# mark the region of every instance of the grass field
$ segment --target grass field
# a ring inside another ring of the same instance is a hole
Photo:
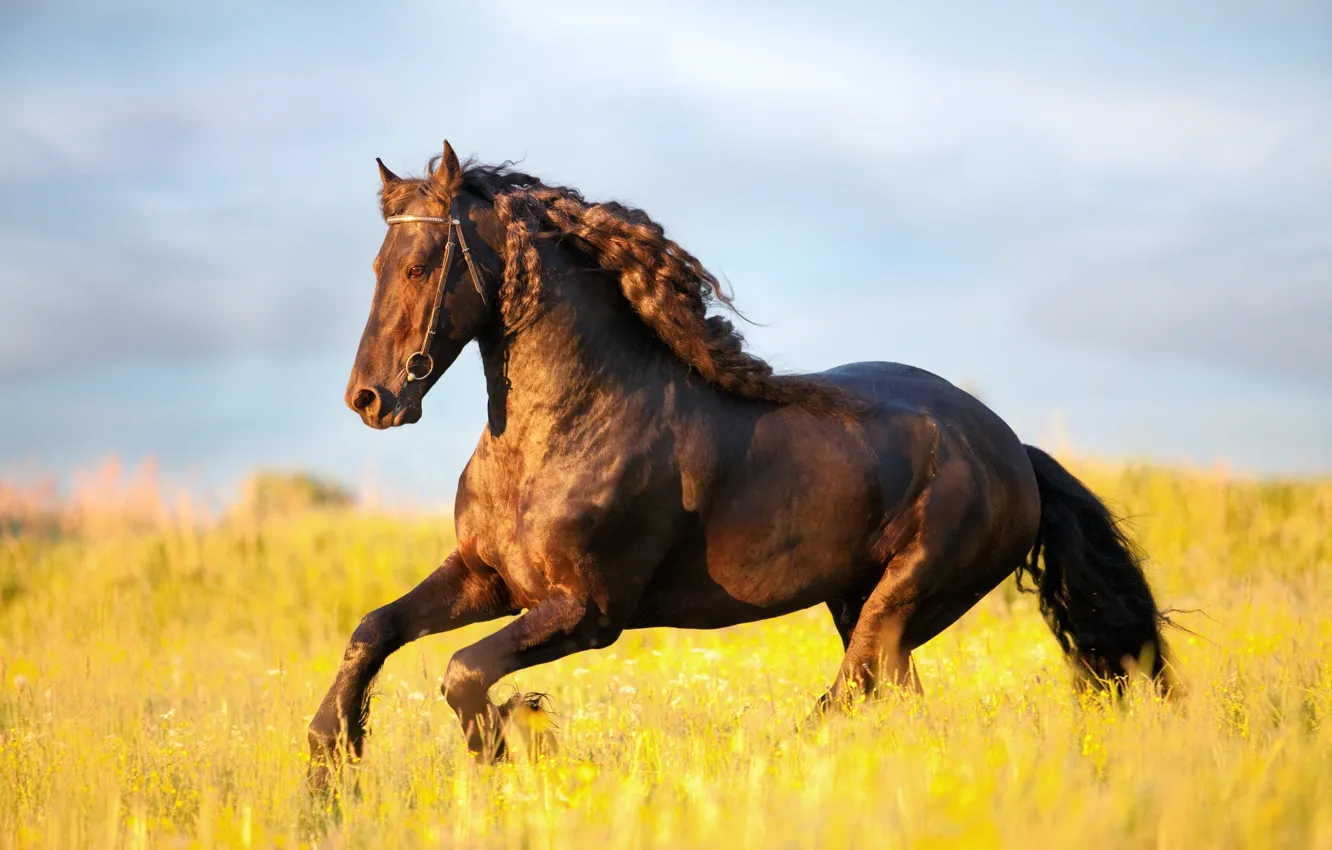
[[[605,848],[625,846],[830,847],[1332,847],[1332,481],[1249,483],[1211,474],[1077,464],[1076,472],[1130,515],[1162,605],[1203,612],[1172,615],[1197,634],[1170,633],[1190,694],[1176,707],[1133,693],[1120,708],[1080,695],[1031,598],[1007,584],[918,654],[925,698],[888,700],[803,739],[790,733],[834,675],[841,647],[824,610],[715,633],[656,631],[628,634],[611,648],[516,674],[520,689],[551,693],[561,749],[547,760],[487,768],[473,766],[437,686],[452,651],[496,626],[482,626],[412,644],[389,661],[379,682],[367,755],[339,822],[318,840],[328,847],[456,846]],[[335,509],[221,521],[99,522],[90,514],[64,528],[0,529],[0,847],[295,846],[303,842],[305,727],[361,614],[407,590],[452,548],[448,519]]]

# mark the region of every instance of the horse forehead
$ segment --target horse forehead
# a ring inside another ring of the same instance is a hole
[[[440,217],[446,216],[452,204],[452,199],[438,196],[434,193],[418,191],[403,206],[397,214],[410,215],[418,215]]]
[[[385,259],[430,245],[441,238],[443,227],[429,223],[415,222],[406,222],[397,224],[388,225],[385,240],[378,256]],[[405,215],[428,215],[423,212],[406,212]]]

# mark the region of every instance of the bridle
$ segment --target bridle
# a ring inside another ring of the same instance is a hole
[[[453,217],[451,208],[447,217],[408,215],[389,216],[385,220],[389,226],[407,223],[441,224],[448,225],[448,240],[446,244],[427,332],[419,350],[408,356],[404,363],[405,385],[413,381],[423,381],[433,372],[434,362],[429,352],[438,328],[438,322],[452,261],[455,242],[459,245],[474,285],[484,304],[489,305],[482,278],[472,258],[459,220]]]

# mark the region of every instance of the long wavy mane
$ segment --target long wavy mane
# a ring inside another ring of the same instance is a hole
[[[515,334],[537,317],[541,295],[542,265],[537,242],[552,235],[618,278],[624,296],[647,327],[681,360],[712,385],[736,396],[845,416],[857,412],[860,403],[839,388],[798,376],[775,374],[770,364],[745,349],[743,337],[725,316],[709,314],[709,308],[717,305],[735,312],[735,307],[715,277],[695,257],[665,235],[665,229],[641,210],[615,202],[589,202],[574,188],[546,185],[537,178],[512,169],[510,162],[496,166],[467,161],[460,186],[436,186],[430,177],[389,183],[380,194],[385,217],[401,211],[413,197],[423,197],[445,204],[461,190],[469,190],[492,202],[498,220],[505,233],[500,309],[507,333]],[[437,157],[429,163],[427,174],[434,174]]]

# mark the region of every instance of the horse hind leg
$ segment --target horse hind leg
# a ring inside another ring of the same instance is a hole
[[[858,702],[881,698],[893,690],[924,693],[911,656],[911,648],[904,643],[912,580],[923,559],[919,544],[913,545],[894,557],[878,582],[863,599],[854,595],[828,603],[846,652],[836,678],[828,691],[820,698],[812,719],[823,716],[832,710],[846,710]]]
[[[1010,553],[992,556],[976,536],[950,535],[944,530],[957,526],[940,521],[925,527],[941,531],[914,535],[908,544],[888,560],[881,578],[867,595],[855,595],[829,603],[846,651],[835,682],[820,700],[813,716],[821,716],[834,707],[844,709],[857,702],[883,697],[891,689],[924,693],[912,657],[912,651],[952,624],[1011,573],[1021,558]],[[863,599],[853,625],[848,628],[857,600]]]

